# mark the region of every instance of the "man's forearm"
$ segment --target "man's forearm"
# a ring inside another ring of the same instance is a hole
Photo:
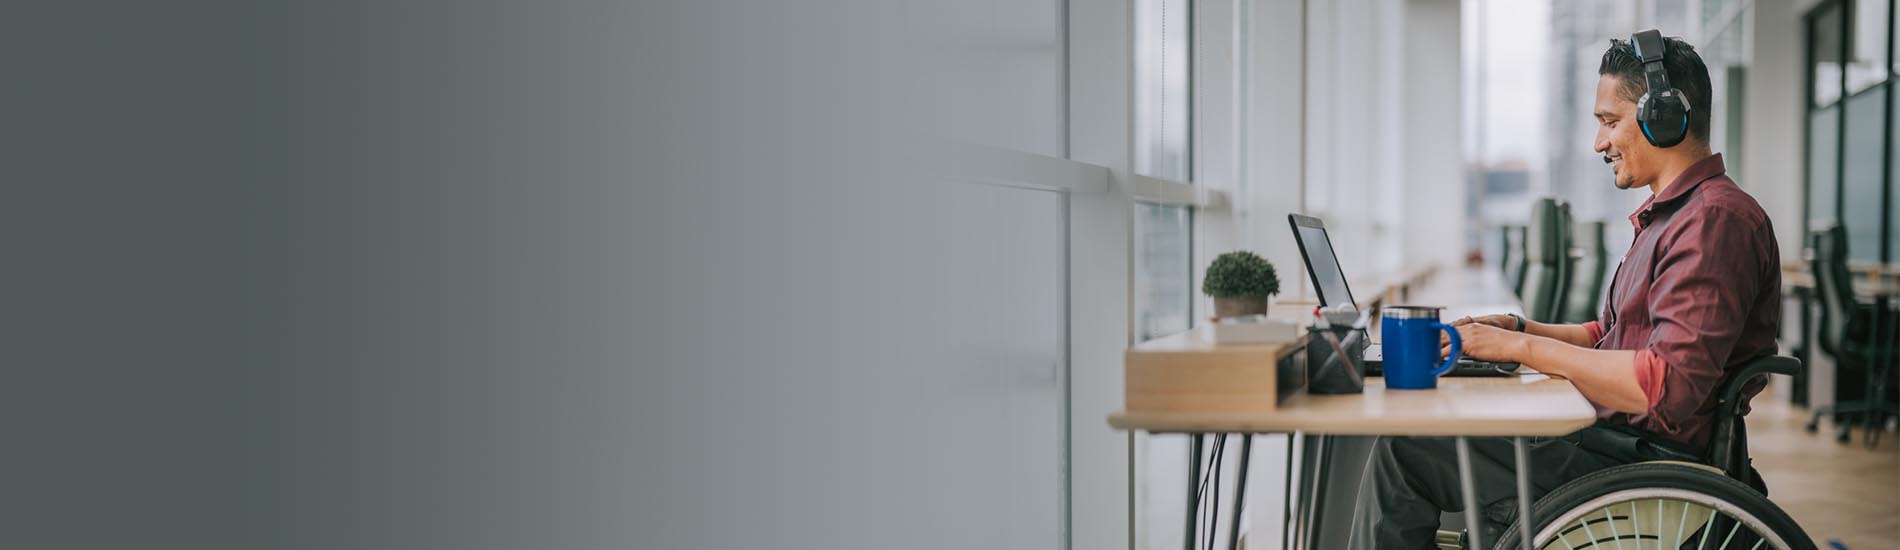
[[[1558,324],[1542,323],[1525,319],[1525,332],[1534,335],[1554,339],[1573,346],[1589,348],[1595,345],[1588,330],[1583,325],[1571,324]]]
[[[1639,414],[1648,410],[1648,398],[1637,381],[1635,372],[1636,352],[1629,350],[1599,350],[1573,345],[1555,338],[1529,338],[1518,361],[1540,372],[1569,379],[1590,401],[1621,412]],[[1584,329],[1576,325],[1556,325],[1560,328]]]

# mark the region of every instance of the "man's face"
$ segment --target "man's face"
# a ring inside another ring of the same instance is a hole
[[[1594,114],[1599,123],[1594,143],[1594,150],[1612,159],[1611,167],[1617,189],[1627,189],[1648,185],[1658,177],[1657,157],[1661,151],[1646,141],[1636,121],[1637,103],[1623,97],[1619,91],[1621,79],[1614,75],[1600,75],[1595,97]]]

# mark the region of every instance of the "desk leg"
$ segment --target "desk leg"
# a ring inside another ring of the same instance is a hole
[[[1302,459],[1302,467],[1313,475],[1309,491],[1303,494],[1301,501],[1302,510],[1302,524],[1298,541],[1300,550],[1309,550],[1317,536],[1316,527],[1316,518],[1323,513],[1326,505],[1326,495],[1324,491],[1329,474],[1327,459],[1328,448],[1334,436],[1328,435],[1308,436],[1304,444],[1313,447],[1310,466]]]
[[[1187,485],[1185,543],[1186,550],[1195,550],[1197,535],[1197,518],[1199,503],[1198,483],[1200,475],[1202,435],[1197,433],[1190,435],[1190,465]]]
[[[1460,436],[1455,439],[1456,450],[1464,508],[1464,512],[1469,548],[1476,550],[1483,548],[1481,541],[1482,533],[1479,527],[1479,520],[1480,508],[1477,503],[1468,442],[1465,437]]]
[[[1529,477],[1529,471],[1530,465],[1525,437],[1519,436],[1513,438],[1515,457],[1517,468],[1516,476],[1519,520],[1522,550],[1531,550],[1532,546],[1531,529],[1537,528],[1531,521],[1531,503]]]
[[[1230,533],[1230,550],[1238,550],[1238,533],[1244,508],[1244,500],[1249,470],[1251,443],[1251,434],[1240,434],[1244,437],[1240,461],[1238,465],[1238,476],[1233,503]]]
[[[1297,508],[1294,500],[1297,490],[1294,479],[1294,466],[1296,434],[1286,434],[1286,443],[1287,453],[1285,463],[1285,477],[1283,501],[1283,539],[1281,548],[1286,549],[1294,548],[1291,542],[1295,530],[1300,518],[1296,513]]]

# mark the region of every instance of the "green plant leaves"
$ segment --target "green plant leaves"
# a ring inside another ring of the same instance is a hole
[[[1274,267],[1270,262],[1251,252],[1245,251],[1234,251],[1219,255],[1206,270],[1202,286],[1203,294],[1219,298],[1265,298],[1279,293],[1279,281]]]

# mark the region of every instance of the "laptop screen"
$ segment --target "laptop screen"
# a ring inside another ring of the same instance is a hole
[[[1289,216],[1310,275],[1322,306],[1333,306],[1339,304],[1355,304],[1323,224],[1316,218],[1296,215]]]

